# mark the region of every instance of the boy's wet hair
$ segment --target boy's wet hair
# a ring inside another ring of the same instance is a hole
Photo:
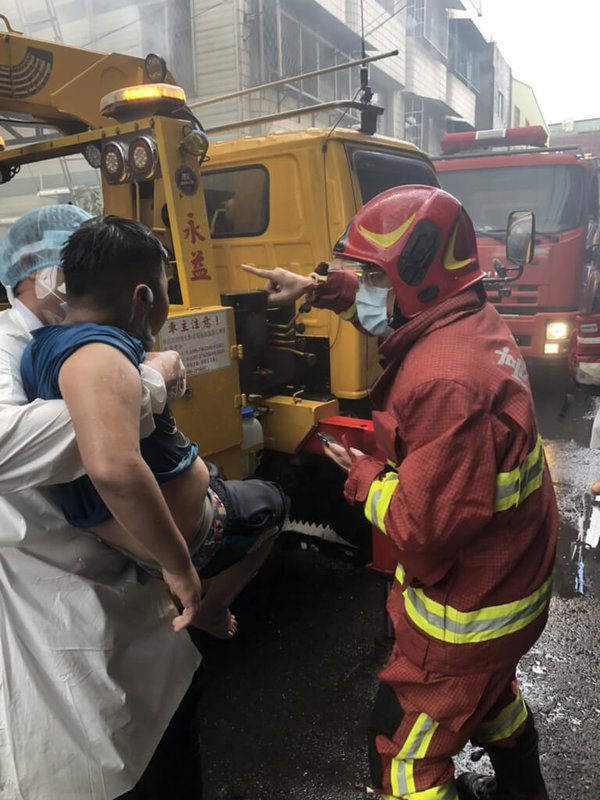
[[[150,229],[140,222],[113,215],[107,215],[94,218],[84,223],[70,236],[61,253],[61,265],[64,271],[66,288],[67,302],[74,306],[84,303],[99,308],[110,306],[127,290],[144,283],[154,290],[158,285],[163,267],[167,260],[166,250]]]

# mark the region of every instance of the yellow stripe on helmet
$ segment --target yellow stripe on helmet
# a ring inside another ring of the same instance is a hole
[[[415,219],[416,213],[415,213],[402,225],[393,231],[385,234],[381,233],[376,233],[368,230],[362,226],[359,227],[360,232],[368,239],[381,247],[388,248],[395,244],[405,233]]]

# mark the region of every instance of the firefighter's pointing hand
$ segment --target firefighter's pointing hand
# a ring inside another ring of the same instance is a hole
[[[280,305],[294,301],[315,287],[316,283],[312,277],[300,275],[279,267],[272,270],[263,269],[245,264],[240,265],[243,270],[267,281],[266,289],[269,294],[268,302]]]

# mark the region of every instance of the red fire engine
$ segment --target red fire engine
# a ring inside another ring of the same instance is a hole
[[[599,215],[598,160],[580,152],[579,147],[547,148],[547,133],[541,125],[501,130],[447,134],[441,141],[442,155],[434,161],[442,187],[460,200],[469,212],[475,226],[482,269],[489,274],[488,286],[490,299],[505,318],[523,353],[529,359],[565,361],[576,314],[581,305],[584,287],[593,266],[598,267],[600,250],[598,229]],[[512,210],[529,210],[535,213],[536,242],[533,261],[513,275],[494,269],[504,254],[507,218]]]

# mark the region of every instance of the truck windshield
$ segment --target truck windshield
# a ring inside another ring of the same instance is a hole
[[[532,165],[439,171],[438,176],[443,189],[457,197],[465,207],[472,219],[477,235],[482,236],[488,234],[505,232],[509,213],[514,210],[529,210],[534,212],[536,231],[547,234],[555,234],[579,227],[583,222],[584,169],[578,165],[547,164],[538,166]]]
[[[417,184],[433,186],[438,186],[439,182],[433,169],[428,163],[417,158],[379,151],[371,151],[363,149],[349,148],[351,163],[357,176],[361,194],[361,200],[363,204],[378,194],[392,187],[410,184]]]

